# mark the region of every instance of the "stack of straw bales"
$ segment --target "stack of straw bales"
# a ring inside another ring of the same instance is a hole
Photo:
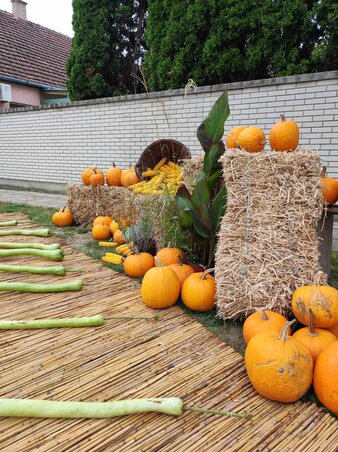
[[[320,179],[321,163],[317,154],[311,151],[301,150],[292,153],[278,152],[264,152],[253,154],[237,150],[225,152],[223,159],[224,177],[228,192],[228,202],[227,211],[221,223],[218,248],[216,254],[217,307],[219,316],[225,319],[243,318],[260,308],[268,308],[286,315],[291,312],[291,299],[295,288],[302,285],[325,284],[328,279],[319,267],[319,240],[315,229],[323,211],[323,202]]]

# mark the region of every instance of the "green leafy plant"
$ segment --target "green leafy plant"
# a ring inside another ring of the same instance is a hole
[[[224,125],[230,113],[227,92],[225,91],[218,99],[205,119],[197,130],[197,136],[205,152],[204,157],[203,171],[196,176],[193,191],[189,192],[185,185],[181,186],[177,192],[176,201],[179,222],[185,234],[194,255],[198,256],[199,262],[209,267],[213,265],[217,234],[221,218],[224,214],[226,206],[227,194],[226,188],[222,181],[222,168],[219,160],[225,150],[224,144],[221,140],[224,132]]]

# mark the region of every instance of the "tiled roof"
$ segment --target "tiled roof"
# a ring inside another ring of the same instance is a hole
[[[0,10],[0,79],[2,75],[9,76],[54,87],[65,88],[67,77],[65,67],[71,48],[71,38],[59,33],[34,23],[26,20],[14,18],[10,13]]]

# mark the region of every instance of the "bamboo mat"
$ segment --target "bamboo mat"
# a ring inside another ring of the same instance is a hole
[[[29,398],[81,401],[105,401],[128,398],[180,396],[187,405],[226,410],[241,411],[246,410],[254,416],[252,421],[187,412],[179,418],[153,413],[102,420],[0,418],[0,451],[30,451],[223,451],[335,451],[338,443],[337,421],[313,404],[299,402],[287,405],[269,401],[256,394],[246,376],[242,357],[232,349],[176,307],[160,311],[161,321],[129,320],[108,321],[100,328],[62,329],[19,331],[0,331],[0,397]],[[138,282],[116,273],[68,246],[63,246],[67,254],[64,263],[67,269],[85,271],[71,273],[65,277],[0,273],[0,281],[58,282],[81,277],[87,282],[101,281],[99,285],[88,285],[80,292],[45,294],[0,293],[0,319],[27,319],[51,317],[87,316],[100,313],[105,316],[124,315],[148,315],[154,313],[140,301]],[[52,261],[29,257],[12,257],[1,260],[8,264],[55,265]],[[15,214],[0,214],[0,221],[18,218],[20,227],[37,227],[26,216]],[[1,237],[1,241],[37,241],[48,243],[59,241],[54,238],[9,237]]]

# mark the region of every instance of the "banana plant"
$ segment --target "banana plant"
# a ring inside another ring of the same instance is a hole
[[[185,232],[193,254],[199,258],[200,262],[209,267],[213,265],[217,234],[221,219],[225,212],[227,197],[227,191],[222,179],[222,168],[219,160],[225,150],[224,144],[221,140],[224,133],[224,125],[230,113],[228,98],[226,90],[214,104],[208,115],[197,130],[197,136],[205,153],[204,156],[203,171],[196,176],[192,193],[190,193],[184,184],[179,189],[176,196],[176,203],[180,225]]]

